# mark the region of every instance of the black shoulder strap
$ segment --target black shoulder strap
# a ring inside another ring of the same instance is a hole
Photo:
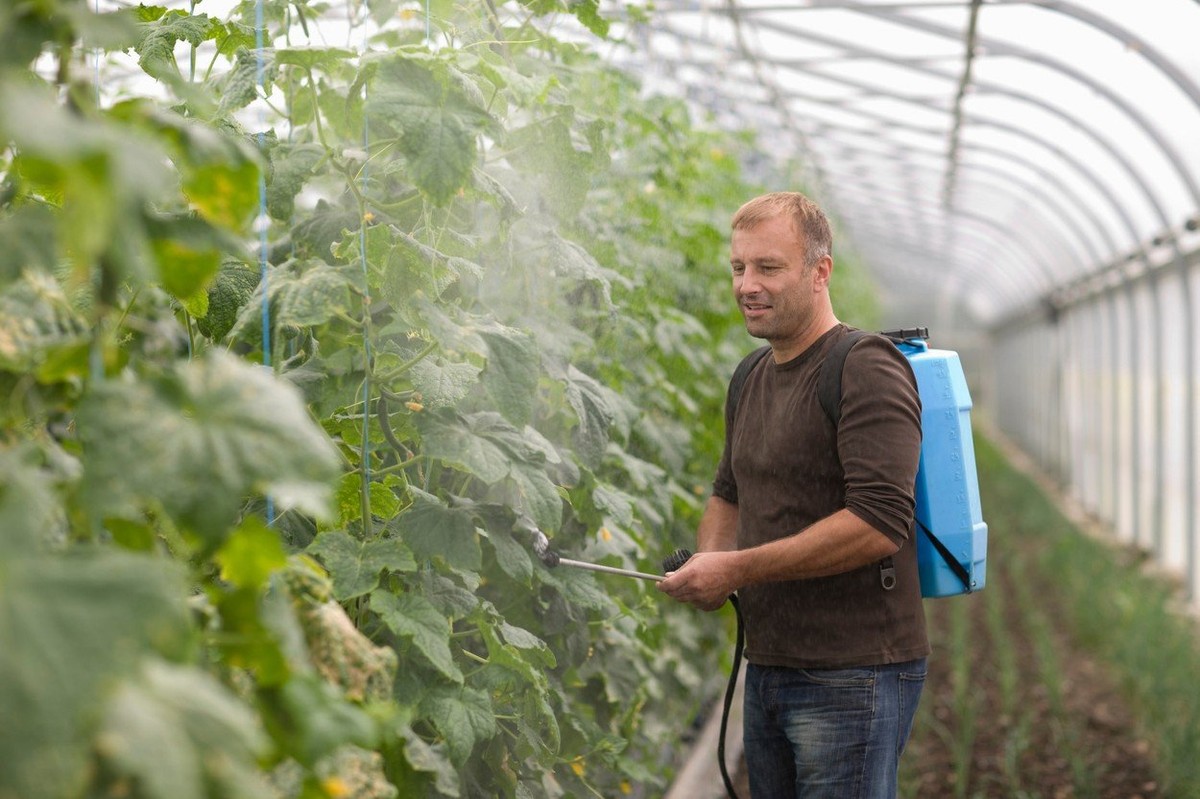
[[[857,342],[868,334],[861,330],[851,330],[835,344],[823,361],[818,379],[818,399],[826,415],[836,428],[840,419],[841,383],[845,362],[849,352]]]
[[[730,381],[726,404],[726,430],[731,429],[736,413],[736,409],[746,381],[750,372],[767,354],[770,350],[770,345],[758,348],[744,357],[735,370]]]

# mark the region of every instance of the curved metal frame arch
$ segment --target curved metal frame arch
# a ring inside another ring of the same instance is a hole
[[[1041,240],[1037,237],[1023,237],[1018,240],[1008,236],[1006,240],[1015,241],[1022,245],[1031,245],[1026,248],[1030,256],[1037,260],[1042,269],[1048,290],[1052,290],[1055,284],[1053,279],[1054,269],[1049,264],[1063,258],[1070,248],[1063,247],[1060,238]],[[869,181],[858,181],[859,187],[868,190],[885,190],[889,193],[904,198],[905,202],[911,203],[915,199],[920,200],[926,208],[940,208],[940,197],[929,197],[919,196],[915,198],[905,193],[905,187],[879,183],[887,177],[877,174]],[[989,216],[962,206],[956,206],[944,210],[944,215],[947,221],[965,219],[972,220],[981,225],[1002,232],[1008,230],[1007,226]],[[1051,249],[1047,252],[1037,253],[1032,247],[1034,242]],[[834,167],[826,166],[827,171],[837,174]],[[1080,260],[1066,255],[1067,260]]]
[[[998,178],[1003,183],[1011,183],[1020,191],[1035,198],[1061,219],[1065,227],[1070,228],[1081,246],[1088,251],[1092,263],[1105,260],[1095,243],[1094,237],[1088,234],[1079,223],[1059,201],[1040,186],[1020,176],[991,165],[965,162],[960,166],[965,170]],[[1108,229],[1086,204],[1079,203],[1072,206],[1080,211],[1098,236],[1103,239],[1111,252],[1116,252],[1118,248]],[[1068,188],[1060,184],[1054,177],[1036,164],[1014,161],[1017,165],[1025,166],[1036,172],[1040,178],[1066,193],[1074,195]],[[905,145],[904,152],[940,160],[944,155],[938,151]],[[842,128],[843,132],[851,135],[860,133],[874,143],[878,142],[878,138],[851,128]],[[901,146],[893,143],[888,147],[899,150]]]
[[[1037,209],[1028,206],[1021,201],[1027,196],[1033,196],[1066,226],[1074,235],[1073,245],[1070,249],[1077,254],[1075,260],[1085,263],[1099,262],[1103,258],[1094,241],[1054,198],[1050,197],[1042,188],[1002,170],[977,164],[962,164],[964,170],[999,179],[999,183],[979,180],[979,184],[984,190],[1002,194],[1019,204],[1026,205],[1026,213],[1035,213]],[[942,154],[910,147],[907,152],[939,159]],[[834,144],[832,145],[844,154],[849,153],[851,158],[858,147]],[[867,156],[886,157],[883,153],[871,153]],[[920,168],[908,161],[905,166],[909,168]],[[1015,184],[1016,188],[1010,187],[1010,183]],[[1044,221],[1044,217],[1038,216],[1039,220]]]

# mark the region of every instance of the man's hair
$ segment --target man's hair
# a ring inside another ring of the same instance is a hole
[[[767,220],[780,216],[791,217],[793,229],[804,239],[806,266],[811,266],[823,256],[832,256],[832,235],[828,219],[819,206],[807,197],[797,192],[776,192],[759,196],[745,203],[734,215],[731,226],[733,231],[750,229]]]

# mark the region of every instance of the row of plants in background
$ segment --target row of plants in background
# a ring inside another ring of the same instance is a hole
[[[0,790],[0,797],[618,796],[657,793],[671,772],[682,724],[719,685],[720,621],[664,602],[641,583],[540,566],[530,547],[539,529],[572,556],[655,572],[660,554],[688,543],[719,447],[723,377],[746,347],[722,278],[728,213],[752,193],[737,164],[751,140],[699,130],[680,101],[640,97],[639,87],[577,42],[608,35],[595,3],[526,0],[502,19],[486,3],[469,12],[436,2],[430,21],[392,0],[329,9],[310,2],[239,3],[223,16],[149,5],[98,14],[77,0],[45,0],[0,8],[0,415]],[[346,46],[329,46],[320,27],[335,18]],[[572,30],[569,43],[546,31],[553,14]]]
[[[1200,655],[1194,622],[1178,612],[1171,585],[1139,571],[1135,557],[1083,533],[1064,516],[1041,488],[1007,462],[993,443],[976,438],[982,502],[993,534],[989,588],[977,596],[927,604],[939,673],[951,684],[947,691],[928,683],[901,783],[916,793],[937,783],[936,795],[979,796],[1001,791],[1014,796],[1032,796],[1053,788],[1091,796],[1113,791],[1110,779],[1127,776],[1127,763],[1112,760],[1121,754],[1094,733],[1099,724],[1090,703],[1104,696],[1106,682],[1099,687],[1072,684],[1096,677],[1070,661],[1090,658],[1103,665],[1100,676],[1113,678],[1122,695],[1112,703],[1129,706],[1138,728],[1117,731],[1129,741],[1150,741],[1156,787],[1162,796],[1193,796],[1199,785],[1200,738],[1193,723],[1200,713],[1194,686]],[[940,768],[944,758],[947,773],[922,773],[920,769]],[[926,743],[936,739],[943,753]],[[1144,773],[1140,762],[1132,773]]]
[[[1018,496],[1032,497],[1023,504],[1027,529],[1045,540],[1030,566],[1060,585],[1061,608],[1081,645],[1104,661],[1116,675],[1135,715],[1140,734],[1151,742],[1164,796],[1192,796],[1200,792],[1200,733],[1194,721],[1200,717],[1200,699],[1195,690],[1195,676],[1200,670],[1200,642],[1194,620],[1180,602],[1179,585],[1141,569],[1142,559],[1135,551],[1115,548],[1108,542],[1085,534],[1065,518],[1029,477],[1013,473],[1004,486],[1002,501]]]

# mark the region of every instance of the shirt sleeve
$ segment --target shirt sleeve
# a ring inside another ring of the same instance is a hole
[[[722,469],[726,464],[727,459],[723,456],[719,465],[717,475],[713,482],[712,494],[732,504],[738,504],[738,492],[736,483],[728,469]]]
[[[725,432],[723,453],[719,462],[713,484],[713,495],[735,505],[738,503],[738,491],[731,464],[732,434],[734,409],[730,407],[730,391],[727,387],[724,418]]]
[[[921,405],[914,374],[905,356],[887,340],[878,336],[867,336],[854,346],[847,357],[842,377],[841,415],[837,435],[839,455],[845,475],[845,507],[900,546],[909,539],[915,510],[915,478],[919,466],[921,442]]]

